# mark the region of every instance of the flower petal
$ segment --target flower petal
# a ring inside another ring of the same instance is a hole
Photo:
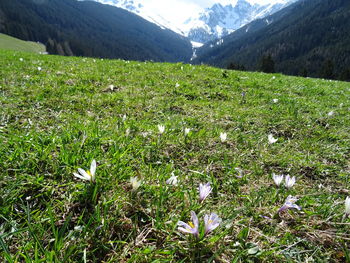
[[[76,177],[83,180],[90,180],[76,173],[73,173],[75,177]]]
[[[195,212],[193,211],[191,211],[191,215],[192,221],[195,227],[195,229],[199,230],[198,229],[199,225],[199,221],[197,216]]]
[[[182,221],[180,221],[176,224],[178,225],[178,230],[182,232],[187,233],[193,234],[194,233],[194,229],[189,225],[186,223]]]
[[[94,159],[91,164],[90,170],[91,176],[92,177],[94,177],[96,170],[96,163],[95,159]]]
[[[78,172],[84,177],[85,177],[86,180],[90,180],[91,178],[91,177],[86,171],[81,168],[78,168]]]

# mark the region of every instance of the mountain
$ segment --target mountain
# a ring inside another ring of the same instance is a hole
[[[187,19],[181,24],[181,21],[177,21],[176,25],[165,18],[160,14],[161,10],[153,8],[151,8],[147,2],[139,0],[94,0],[96,1],[105,4],[113,5],[125,9],[138,15],[164,28],[168,28],[177,33],[184,35],[194,42],[203,43],[225,36],[257,18],[261,18],[274,13],[292,3],[298,0],[270,0],[271,3],[263,5],[249,3],[247,0],[238,0],[235,5],[230,4],[224,6],[219,3],[214,4],[212,7],[203,9],[202,8],[195,14]]]
[[[210,8],[207,8],[198,15],[188,19],[185,23],[183,27],[186,36],[188,36],[190,40],[202,43],[205,43],[209,41],[223,37],[256,19],[265,17],[274,13],[294,2],[298,0],[281,0],[277,2],[272,2],[269,4],[264,5],[252,4],[245,0],[238,0],[235,5],[230,4],[224,6],[219,3],[215,4]]]
[[[147,2],[140,0],[79,0],[82,1],[95,1],[104,4],[115,6],[129,11],[155,24],[164,29],[169,29],[179,34],[184,35],[183,31],[161,15],[158,10],[156,10],[147,5]]]
[[[205,63],[221,67],[244,68],[251,70],[259,70],[266,59],[273,63],[275,71],[287,74],[329,78],[337,78],[345,80],[350,80],[350,1],[346,0],[301,0],[268,17],[254,21],[222,39],[220,42],[212,41],[196,51],[197,58],[193,61],[197,63]]]
[[[138,16],[123,9],[90,1],[60,0],[13,0],[9,1],[0,1],[0,32],[25,40],[38,41],[45,44],[48,52],[52,54],[86,56],[140,60],[169,61],[169,62],[186,61],[192,56],[192,48],[190,42],[184,37],[177,34],[170,30],[164,29]]]

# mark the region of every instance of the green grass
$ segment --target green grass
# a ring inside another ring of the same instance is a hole
[[[117,262],[349,262],[350,219],[344,217],[344,199],[349,195],[350,150],[349,83],[283,76],[279,74],[270,74],[229,71],[204,66],[113,60],[35,55],[27,53],[1,51],[0,69],[0,261],[18,262]],[[200,242],[176,229],[178,220],[189,221],[191,209],[197,213],[202,224],[204,214],[215,211],[222,220],[221,225]],[[96,183],[83,182],[72,175],[79,168],[88,169],[93,158],[97,160]],[[296,184],[290,189],[275,186],[271,173],[296,175]],[[288,195],[296,196],[302,209],[277,213]],[[203,203],[198,202],[198,184],[211,182],[213,191]],[[136,176],[143,181],[141,187],[133,192],[128,179]],[[178,186],[167,185],[165,181],[170,177],[172,172],[179,178]],[[158,123],[166,126],[165,134],[160,135],[157,128]],[[220,132],[227,132],[227,141],[223,143],[219,139]],[[279,140],[273,144],[268,144],[268,133]],[[183,131],[185,127],[192,129],[186,138]],[[242,178],[235,168],[243,169]]]
[[[38,53],[42,53],[46,51],[46,47],[43,44],[29,41],[25,41],[0,33],[0,49],[10,50],[27,52]]]

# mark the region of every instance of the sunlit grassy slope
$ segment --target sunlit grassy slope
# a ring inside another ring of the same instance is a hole
[[[280,75],[229,71],[203,66],[135,62],[40,55],[6,51],[0,51],[0,261],[17,262],[308,262],[344,262],[349,259],[350,220],[344,217],[344,199],[349,195],[350,149],[350,87],[349,83],[291,77]],[[190,221],[190,211],[195,211],[203,226],[203,215],[214,211],[222,220],[221,225],[200,241],[177,230],[178,220]],[[88,183],[72,176],[79,167],[88,170],[93,159],[97,160],[96,183]],[[277,187],[272,180],[272,173],[296,176],[296,184],[291,188]],[[288,195],[295,196],[302,211],[293,209],[278,213]],[[214,189],[202,203],[198,202],[198,184],[209,182]],[[141,186],[133,192],[129,180],[132,176],[141,180]],[[178,186],[167,185],[166,180],[173,174],[178,177]],[[157,124],[165,125],[165,132],[160,136]],[[221,143],[220,132],[227,132],[227,140]],[[268,134],[279,140],[271,145],[268,141]],[[188,135],[184,136],[184,128],[192,128]]]
[[[31,52],[36,53],[45,52],[46,50],[45,46],[43,44],[27,41],[25,41],[0,33],[0,49],[19,51]]]

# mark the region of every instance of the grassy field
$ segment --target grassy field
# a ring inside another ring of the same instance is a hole
[[[36,53],[41,53],[46,51],[46,47],[42,44],[34,42],[26,41],[25,41],[0,33],[0,49],[29,52]]]
[[[205,66],[50,56],[6,51],[0,51],[0,260],[10,262],[350,262],[350,219],[345,216],[345,198],[349,196],[350,150],[350,83],[292,77],[280,75],[222,70]],[[191,222],[191,210],[198,215],[200,227],[198,236],[178,231],[178,221]],[[97,163],[95,182],[81,180],[73,175],[80,168],[87,170],[94,159]],[[221,219],[220,225],[205,236],[203,216],[215,212]],[[288,188],[283,183],[278,187],[272,178],[273,173],[295,176],[295,185]],[[289,194],[298,199],[293,205],[302,208],[279,211]],[[209,183],[212,189],[205,200],[199,201],[199,184]],[[177,176],[177,186],[166,182],[172,175]],[[221,141],[220,133],[227,133],[227,140]],[[161,134],[157,125],[165,125],[165,131]],[[278,141],[270,143],[268,139],[269,134]],[[185,134],[185,128],[190,128],[189,134]]]

